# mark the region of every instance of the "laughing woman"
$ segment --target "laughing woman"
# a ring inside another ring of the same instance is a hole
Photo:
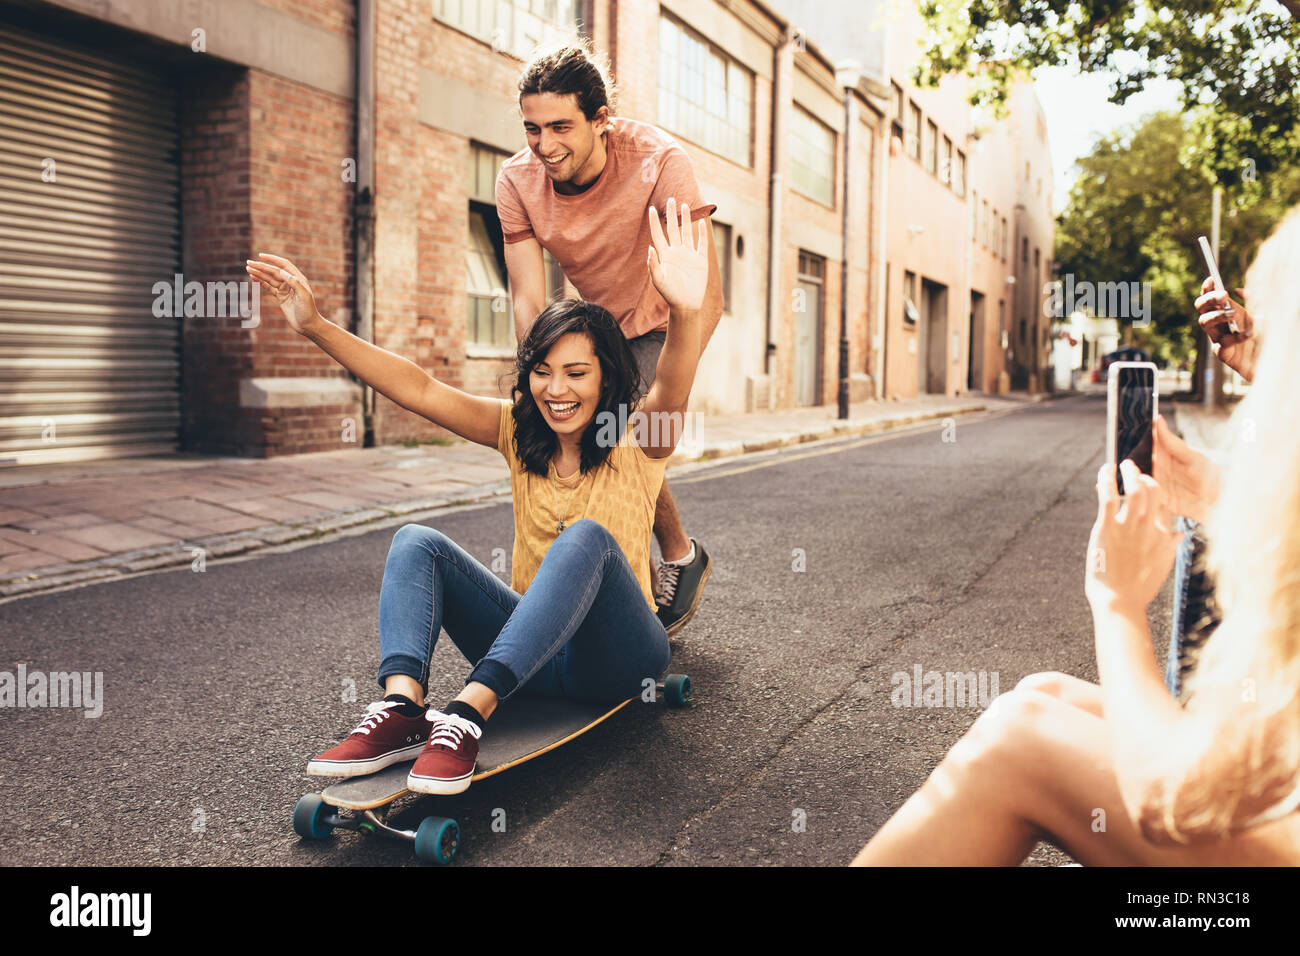
[[[308,762],[308,774],[356,777],[417,756],[408,781],[412,791],[455,794],[469,787],[481,739],[499,702],[519,693],[611,702],[631,698],[666,671],[671,655],[649,580],[649,550],[655,504],[677,429],[637,426],[682,418],[699,361],[699,316],[708,277],[706,224],[692,228],[689,208],[669,200],[663,226],[653,206],[649,211],[652,240],[646,259],[653,283],[670,307],[669,327],[652,385],[638,416],[629,412],[638,383],[635,363],[617,323],[603,307],[577,300],[559,300],[542,312],[518,350],[512,401],[473,396],[436,380],[411,362],[357,338],[319,315],[306,277],[288,260],[264,253],[246,269],[274,298],[293,328],[392,401],[465,438],[498,449],[510,466],[515,526],[511,588],[440,531],[413,523],[398,529],[387,557],[379,605],[380,661],[378,679],[385,693],[344,741]],[[443,627],[472,666],[463,690],[442,711],[425,706],[431,654]]]

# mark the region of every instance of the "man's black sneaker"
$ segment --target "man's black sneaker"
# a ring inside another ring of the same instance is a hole
[[[669,635],[673,635],[687,623],[696,611],[711,569],[711,559],[697,540],[690,539],[695,549],[695,559],[688,564],[682,565],[660,562],[657,569],[657,587],[655,596],[658,607],[657,615]]]

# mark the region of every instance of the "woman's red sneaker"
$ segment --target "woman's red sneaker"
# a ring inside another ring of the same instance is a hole
[[[430,709],[425,716],[431,724],[428,741],[408,776],[408,788],[416,792],[438,794],[456,794],[468,789],[474,772],[482,730],[474,723],[458,715],[449,715]]]
[[[430,729],[425,713],[412,717],[404,716],[393,709],[400,705],[392,700],[370,703],[365,717],[344,741],[311,760],[307,767],[307,775],[350,777],[373,773],[391,765],[416,758],[422,751]]]

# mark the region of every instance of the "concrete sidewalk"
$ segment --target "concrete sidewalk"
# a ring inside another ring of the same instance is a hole
[[[497,450],[457,439],[449,444],[393,445],[263,459],[178,455],[17,467],[0,471],[0,599],[247,552],[301,544],[425,518],[445,508],[508,497],[510,489],[504,462]],[[669,468],[807,442],[898,428],[918,422],[1005,408],[1045,397],[970,395],[855,404],[847,421],[838,422],[834,406],[732,416],[703,416],[697,438],[681,444]]]
[[[1236,405],[1234,404],[1207,409],[1202,402],[1173,402],[1174,423],[1189,446],[1204,453],[1213,460],[1218,460],[1230,439],[1229,422]]]

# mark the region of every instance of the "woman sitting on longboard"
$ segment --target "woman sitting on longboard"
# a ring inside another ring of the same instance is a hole
[[[510,465],[515,526],[511,588],[438,530],[411,523],[396,532],[386,562],[379,607],[381,663],[377,677],[386,694],[345,740],[308,763],[309,775],[360,776],[417,757],[407,785],[416,792],[458,793],[470,786],[482,733],[499,702],[518,692],[615,703],[641,694],[645,682],[666,672],[671,652],[649,582],[649,551],[655,502],[680,429],[655,425],[681,422],[699,360],[699,318],[708,276],[706,223],[693,230],[688,207],[669,200],[663,227],[653,206],[648,211],[653,242],[646,260],[655,286],[670,306],[669,328],[652,385],[639,412],[630,411],[641,386],[634,359],[618,326],[606,309],[578,300],[559,300],[541,313],[518,351],[512,402],[474,396],[439,382],[411,362],[349,334],[319,315],[306,277],[288,260],[265,253],[247,263],[248,273],[273,295],[293,328],[392,401],[472,441],[498,448]],[[430,658],[442,627],[473,666],[464,688],[442,712],[425,706]]]

